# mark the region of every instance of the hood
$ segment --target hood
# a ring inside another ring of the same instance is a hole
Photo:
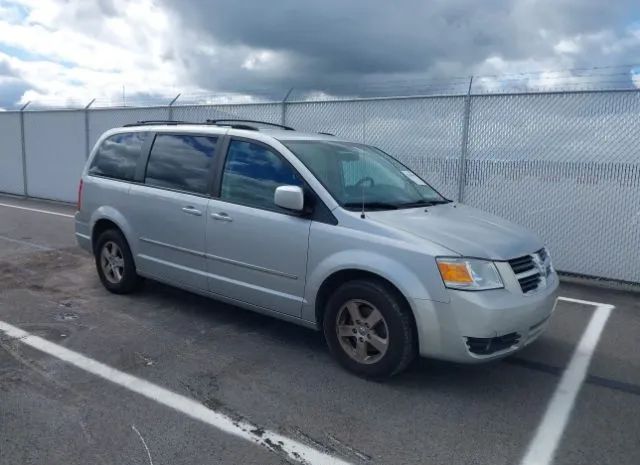
[[[450,203],[431,207],[367,212],[368,219],[405,231],[435,243],[463,256],[500,260],[506,260],[532,253],[543,247],[541,240],[534,234],[526,229],[493,215],[465,205]]]

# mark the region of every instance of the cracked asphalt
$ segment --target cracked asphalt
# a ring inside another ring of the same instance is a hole
[[[149,281],[140,292],[127,296],[111,295],[100,286],[91,257],[75,246],[72,218],[0,206],[0,320],[91,358],[195,400],[211,409],[258,426],[255,434],[271,430],[354,464],[517,464],[521,460],[594,309],[588,306],[561,302],[545,335],[522,352],[503,361],[477,366],[466,366],[427,360],[416,361],[407,372],[385,383],[365,381],[342,370],[330,357],[319,333]],[[242,440],[36,350],[0,333],[0,464],[270,464],[291,463],[276,447],[269,449]],[[560,294],[564,296],[616,305],[605,328],[558,449],[554,464],[640,464],[640,294],[562,283]],[[72,215],[72,207],[6,197],[1,202]]]

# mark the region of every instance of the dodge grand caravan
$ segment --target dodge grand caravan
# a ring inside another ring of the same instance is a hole
[[[421,177],[382,150],[329,135],[301,133],[284,126],[249,121],[219,120],[200,124],[173,122],[142,122],[106,131],[93,148],[81,177],[75,226],[78,243],[95,256],[98,275],[105,288],[114,293],[131,293],[145,277],[323,331],[331,353],[346,368],[361,375],[378,378],[393,375],[404,369],[416,355],[469,363],[482,362],[509,355],[535,340],[545,328],[554,309],[558,279],[545,246],[534,234],[500,218],[444,198]]]

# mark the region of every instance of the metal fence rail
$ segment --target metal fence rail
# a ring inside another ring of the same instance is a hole
[[[32,111],[0,112],[0,192],[65,201],[75,201],[78,177],[88,152],[102,132],[110,128],[139,120],[160,119],[203,121],[208,118],[246,118],[290,125],[300,130],[323,131],[377,146],[397,157],[427,179],[446,196],[504,217],[536,231],[548,244],[558,268],[564,271],[640,284],[640,91],[631,90],[512,94],[399,97],[326,101],[288,101],[254,104],[178,105],[154,107]]]

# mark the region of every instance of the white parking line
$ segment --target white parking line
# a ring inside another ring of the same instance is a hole
[[[246,440],[275,452],[279,451],[287,455],[289,460],[310,465],[349,465],[348,463],[272,431],[264,430],[246,421],[237,421],[222,413],[210,409],[194,400],[129,374],[123,372],[66,348],[29,333],[0,320],[0,331],[35,349],[64,361],[74,366],[182,413],[192,418],[203,422],[224,432]]]
[[[547,465],[552,463],[556,449],[567,425],[577,395],[585,379],[590,362],[606,323],[614,306],[605,304],[564,297],[559,297],[558,300],[597,307],[594,312],[549,403],[543,419],[538,428],[521,463],[523,465]]]
[[[0,203],[0,206],[5,207],[23,210],[47,214],[64,217],[70,218],[74,218],[74,215],[57,212],[52,211],[48,210],[32,208],[3,203]]]

